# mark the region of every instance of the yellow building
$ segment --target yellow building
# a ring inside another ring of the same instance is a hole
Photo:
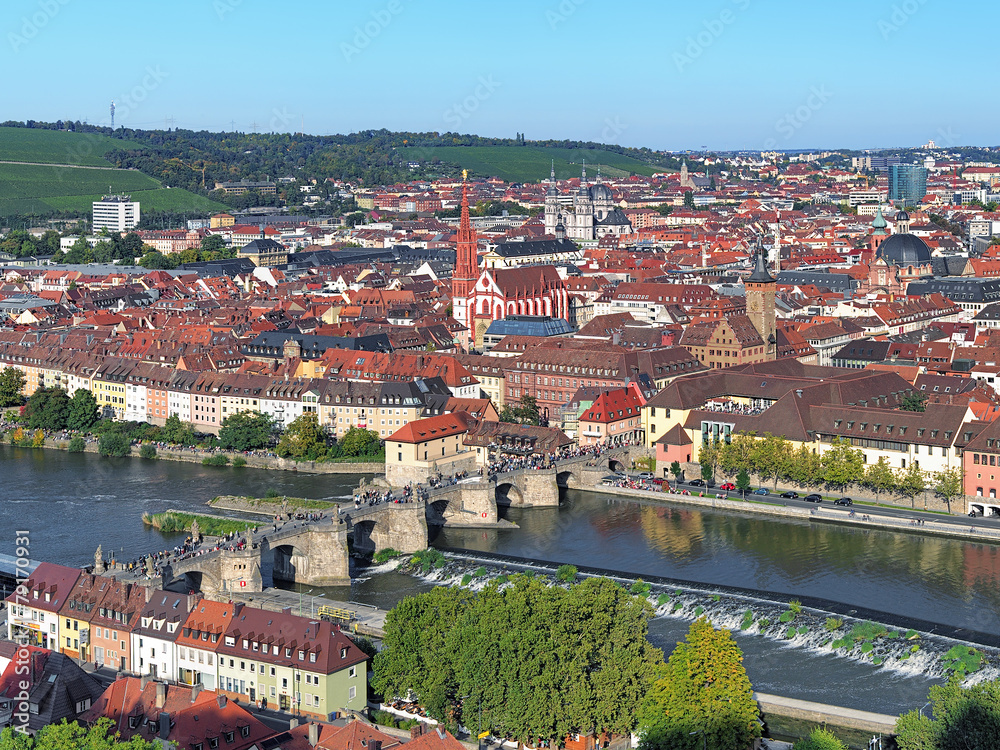
[[[232,215],[225,213],[217,214],[210,217],[210,228],[216,229],[235,225],[235,219]]]
[[[429,477],[436,474],[449,475],[461,471],[474,471],[476,467],[476,453],[464,445],[464,437],[475,420],[465,412],[455,412],[418,420],[402,427],[386,439],[386,477],[392,486],[401,486],[409,483],[426,482]]]

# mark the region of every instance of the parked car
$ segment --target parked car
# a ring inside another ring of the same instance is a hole
[[[805,501],[809,502],[822,503],[822,496],[816,493],[812,493],[804,497]]]
[[[780,498],[793,499],[798,498],[799,494],[795,491],[787,491],[780,494]]]
[[[638,478],[645,480],[650,480],[654,478],[653,473],[649,472],[643,472],[638,474]]]
[[[653,484],[659,485],[663,485],[666,481],[665,479],[661,478],[655,478],[655,477],[651,480]]]
[[[732,490],[736,490],[736,485],[731,482],[726,482],[720,485],[720,489],[729,491]]]
[[[766,489],[761,487],[761,488],[754,489],[752,494],[757,495],[768,495],[769,491]]]
[[[847,506],[853,506],[853,500],[848,497],[841,497],[834,501],[836,505]]]
[[[687,483],[688,485],[696,487],[705,487],[705,481],[701,479],[694,479]]]

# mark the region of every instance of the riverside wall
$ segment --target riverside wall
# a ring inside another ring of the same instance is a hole
[[[343,463],[330,463],[319,461],[298,461],[278,457],[245,455],[241,453],[220,451],[208,452],[189,449],[165,449],[158,446],[155,460],[166,460],[201,464],[205,458],[221,455],[228,456],[230,464],[237,456],[246,460],[246,468],[252,468],[322,474],[385,474],[385,462]],[[69,440],[56,440],[47,437],[43,449],[68,450]],[[98,442],[87,442],[84,453],[98,454]],[[139,458],[140,446],[132,445],[130,457]],[[24,448],[24,450],[34,450],[34,448]]]
[[[596,486],[577,488],[583,491],[622,496],[648,503],[671,503],[805,520],[812,522],[841,524],[866,529],[874,528],[900,532],[946,536],[981,543],[1000,544],[1000,529],[978,524],[972,518],[969,525],[939,522],[932,517],[917,511],[923,521],[918,527],[910,519],[886,516],[869,515],[867,520],[861,520],[868,510],[865,506],[854,506],[855,517],[850,516],[850,509],[819,505],[814,508],[778,505],[772,502],[718,498],[711,496],[682,495],[671,492],[664,492],[617,487]]]

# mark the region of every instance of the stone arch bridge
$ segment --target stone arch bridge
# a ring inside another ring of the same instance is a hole
[[[375,553],[389,548],[408,554],[428,547],[428,523],[458,526],[496,526],[502,507],[558,507],[561,488],[596,486],[607,472],[624,469],[628,453],[612,452],[597,458],[590,456],[562,460],[547,469],[519,469],[485,478],[479,477],[430,491],[427,501],[343,508],[339,514],[314,521],[290,521],[275,530],[270,523],[246,534],[243,548],[197,552],[161,565],[161,586],[199,591],[210,596],[236,592],[260,592],[278,580],[314,586],[350,584],[348,536],[355,551]]]

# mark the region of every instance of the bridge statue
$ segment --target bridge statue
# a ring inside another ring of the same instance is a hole
[[[151,578],[154,576],[155,570],[154,561],[152,555],[148,555],[146,559],[145,564],[146,571],[146,575]]]
[[[95,552],[94,561],[95,559],[94,572],[97,574],[103,574],[105,571],[105,566],[103,556],[102,546],[99,544]]]
[[[193,519],[191,527],[191,538],[193,544],[197,544],[200,540],[200,528],[197,519]]]

